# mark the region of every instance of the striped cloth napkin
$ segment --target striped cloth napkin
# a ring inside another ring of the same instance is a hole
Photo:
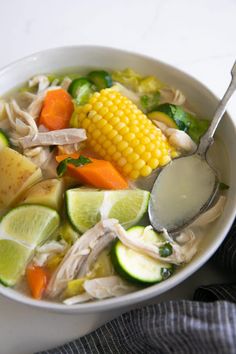
[[[226,284],[203,286],[199,287],[195,292],[192,301],[180,300],[182,301],[173,301],[152,305],[131,311],[122,315],[89,334],[57,348],[42,352],[37,354],[75,354],[79,353],[88,354],[160,354],[236,354],[236,283],[234,284]],[[236,219],[227,237],[213,258],[218,264],[232,272],[236,272]]]

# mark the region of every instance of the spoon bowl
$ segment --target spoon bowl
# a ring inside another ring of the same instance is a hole
[[[177,232],[188,225],[196,219],[201,213],[205,211],[216,197],[219,190],[219,180],[217,175],[205,159],[198,154],[194,154],[184,157],[178,158],[169,163],[159,174],[153,186],[149,207],[149,215],[151,223],[156,230],[161,232],[164,229],[171,233]]]

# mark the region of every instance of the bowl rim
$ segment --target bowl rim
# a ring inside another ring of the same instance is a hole
[[[20,293],[16,290],[0,285],[0,294],[20,303],[34,307],[61,313],[76,314],[80,313],[82,314],[105,311],[113,309],[121,308],[142,302],[158,296],[180,284],[205,264],[218,248],[226,236],[234,220],[236,212],[236,204],[227,220],[226,224],[222,233],[218,236],[218,240],[213,243],[208,251],[198,259],[194,259],[188,264],[186,268],[182,269],[181,273],[178,273],[161,283],[162,287],[158,289],[159,284],[158,283],[138,291],[114,298],[112,298],[74,305],[68,306],[62,303],[53,302],[44,300],[35,300]],[[147,60],[155,62],[165,67],[169,70],[175,71],[184,76],[201,89],[206,91],[214,100],[219,102],[219,98],[204,84],[193,76],[174,66],[152,56],[111,46],[107,46],[88,44],[90,45],[81,45],[59,46],[35,52],[18,59],[0,68],[0,76],[5,75],[14,68],[27,61],[30,61],[45,54],[49,55],[54,52],[65,50],[77,49],[81,50],[85,49],[111,51],[122,54],[130,55],[138,57],[143,60]],[[235,122],[227,111],[228,118],[235,127]]]

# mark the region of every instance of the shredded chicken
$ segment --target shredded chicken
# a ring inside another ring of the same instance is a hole
[[[67,91],[72,81],[69,77],[64,77],[64,79],[62,81],[60,87],[61,85],[61,88]]]
[[[187,153],[192,153],[197,150],[197,146],[196,144],[191,138],[188,134],[183,131],[176,129],[167,127],[165,124],[156,120],[152,120],[153,123],[159,128],[168,139],[168,140],[172,146],[181,151]]]
[[[91,300],[92,299],[91,295],[90,295],[86,292],[83,293],[72,297],[71,297],[63,301],[64,304],[67,305],[72,305],[86,302]]]
[[[115,85],[111,88],[119,92],[123,95],[128,98],[134,103],[138,106],[140,106],[140,96],[138,94],[131,90],[121,84],[117,82],[115,82]]]
[[[131,292],[137,290],[137,288],[128,284],[128,283],[123,280],[118,276],[110,276],[108,277],[98,278],[90,280],[86,280],[83,285],[85,292],[79,295],[64,300],[65,305],[71,305],[88,301],[94,299],[105,299],[107,298],[121,296]]]
[[[110,242],[116,237],[114,230],[114,227],[118,224],[117,220],[113,219],[106,219],[108,220],[101,221],[79,238],[70,249],[69,249],[61,263],[53,275],[49,283],[46,291],[46,295],[51,298],[58,296],[65,288],[68,281],[73,280],[79,274],[80,270],[84,263],[97,247],[101,248],[99,244],[105,239],[109,238]],[[97,254],[97,250],[93,252]]]
[[[43,104],[44,100],[44,94],[39,94],[34,98],[30,104],[27,109],[27,112],[34,118],[32,119],[37,119],[39,116],[42,109]]]
[[[162,88],[164,89],[160,89],[160,104],[167,103],[178,105],[182,105],[185,103],[186,99],[184,95],[180,90],[176,90],[171,88]]]
[[[88,274],[92,267],[92,266],[96,261],[100,253],[108,247],[114,239],[115,237],[114,233],[113,231],[107,233],[106,237],[102,237],[100,241],[95,243],[94,247],[92,248],[91,252],[87,253],[88,256],[84,263],[82,265],[78,273],[78,278],[83,277],[87,274]]]
[[[50,162],[53,156],[53,154],[48,147],[40,146],[38,147],[37,147],[26,149],[24,151],[24,155],[29,158],[33,163],[42,169],[42,170],[46,168],[46,164],[47,166]]]
[[[223,212],[226,200],[226,197],[221,195],[215,204],[215,205],[199,216],[191,225],[191,227],[203,227],[216,220]]]
[[[49,242],[48,242],[41,246],[36,248],[36,252],[34,257],[33,259],[33,263],[38,266],[43,266],[47,261],[50,258],[56,254],[64,254],[68,246],[66,242],[62,240],[59,242],[54,240]]]
[[[8,120],[9,119],[3,119],[1,120],[0,118],[0,129],[7,130],[7,132],[10,128],[10,124]]]
[[[77,152],[81,150],[82,146],[80,143],[77,143],[73,144],[67,144],[59,146],[58,147],[58,152],[63,155],[64,154],[72,154]]]
[[[19,142],[21,146],[25,149],[31,147],[39,146],[62,145],[75,144],[83,141],[86,140],[86,133],[84,129],[80,129],[72,128],[71,129],[67,129],[55,130],[48,132],[40,132],[36,134],[38,135],[33,136],[29,135],[19,138]]]
[[[39,93],[46,90],[49,87],[50,83],[48,77],[45,75],[36,75],[38,76],[34,76],[33,78],[29,80],[29,87],[33,87],[37,85],[38,85],[38,93]]]

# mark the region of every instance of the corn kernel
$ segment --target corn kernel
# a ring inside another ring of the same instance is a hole
[[[119,134],[117,134],[112,140],[115,145],[117,145],[119,142],[123,140],[121,135]]]
[[[93,107],[94,109],[94,110],[98,111],[103,107],[103,103],[101,102],[96,102]]]
[[[118,133],[116,130],[113,130],[109,132],[107,136],[108,139],[112,140]]]
[[[91,122],[89,122],[91,121],[87,118],[83,120],[82,125],[83,128],[86,129],[89,127]]]
[[[90,146],[93,147],[97,144],[96,141],[97,140],[90,140]]]
[[[99,129],[100,129],[107,124],[106,120],[104,119],[102,119],[98,121],[97,126]]]
[[[135,134],[139,132],[139,127],[134,125],[135,126],[131,126],[130,129],[130,131]]]
[[[139,145],[135,147],[135,149],[136,153],[140,155],[143,154],[146,148],[144,145]]]
[[[100,136],[97,140],[99,144],[102,144],[105,140],[106,142],[106,137],[104,135],[100,135]]]
[[[136,153],[134,152],[130,154],[127,159],[130,163],[134,163],[139,157],[140,156]]]
[[[92,106],[91,104],[85,104],[83,107],[83,112],[87,113],[87,112],[91,111],[93,107]]]
[[[123,156],[126,157],[132,153],[133,152],[133,148],[129,146],[124,150],[122,152]]]
[[[117,162],[118,166],[123,167],[127,162],[127,160],[123,157],[121,157]]]
[[[133,170],[129,175],[130,178],[135,180],[136,179],[138,178],[140,174],[139,171],[135,170]]]
[[[107,151],[109,155],[113,155],[116,151],[116,147],[113,145],[111,146],[107,149]]]
[[[122,141],[118,143],[117,146],[118,151],[122,151],[128,147],[128,143],[126,141]]]
[[[91,119],[92,122],[95,123],[102,119],[101,115],[95,114],[97,115],[94,115]]]
[[[171,157],[174,158],[178,157],[179,155],[180,154],[176,151],[171,151]]]
[[[171,159],[167,154],[166,156],[162,156],[160,159],[160,166],[163,166],[169,163]]]
[[[114,118],[114,114],[111,112],[106,113],[104,116],[104,120],[105,118],[108,122],[113,116]]]
[[[111,141],[107,140],[105,140],[102,144],[103,148],[106,150],[108,150],[106,149],[112,145]]]
[[[152,156],[151,152],[147,151],[145,151],[141,156],[142,159],[147,162]]]
[[[146,165],[145,165],[141,170],[140,172],[141,176],[145,177],[149,175],[152,171],[151,167],[150,167]]]
[[[157,146],[153,143],[150,143],[147,147],[150,152],[154,151],[156,147]]]
[[[113,126],[117,125],[120,121],[119,117],[115,116],[111,118],[109,123]]]
[[[138,139],[134,139],[128,143],[130,143],[130,147],[131,146],[134,148],[139,145],[140,145],[140,141]]]
[[[88,134],[89,133],[91,133],[95,130],[94,129],[93,125],[89,125],[87,129]]]
[[[135,134],[131,132],[128,133],[124,135],[124,139],[129,142],[134,139],[135,139]]]
[[[149,138],[144,136],[141,140],[141,143],[147,145],[150,143],[150,139]]]
[[[138,159],[134,164],[134,166],[133,164],[134,169],[139,170],[144,166],[145,166],[145,161],[141,159]]]
[[[113,113],[115,113],[118,109],[119,108],[115,105],[114,105],[110,107],[110,111]]]
[[[152,169],[156,169],[157,168],[159,164],[159,160],[154,158],[150,159],[147,163],[149,167],[150,166]]]
[[[124,136],[124,139],[126,139],[124,135],[128,133],[129,132],[129,128],[125,125],[122,129],[120,129],[119,133]],[[124,122],[123,124],[125,124]]]
[[[107,107],[103,107],[99,110],[99,114],[104,117],[109,111]]]
[[[123,168],[123,171],[126,176],[128,174],[132,171],[133,167],[130,163],[126,163]]]
[[[121,152],[117,151],[112,155],[113,160],[116,161],[120,159],[122,155]]]
[[[106,103],[106,105],[108,108],[113,106],[113,102],[110,100],[109,99]]]
[[[102,128],[102,133],[106,135],[107,134],[111,131],[112,131],[113,127],[111,126],[113,125],[107,124]]]
[[[88,114],[88,118],[90,118],[90,119],[94,117],[96,114],[97,116],[97,112],[95,110],[91,110]]]
[[[101,135],[101,131],[99,130],[95,130],[92,132],[92,136],[95,140],[96,139]]]
[[[120,122],[119,123],[115,125],[115,129],[118,131],[127,126],[124,124],[126,123]]]

